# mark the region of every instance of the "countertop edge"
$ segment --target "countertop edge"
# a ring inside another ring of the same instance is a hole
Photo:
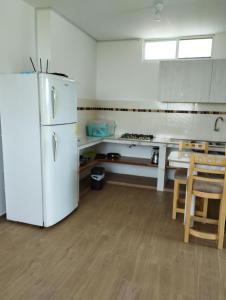
[[[149,146],[166,145],[166,147],[171,148],[178,147],[179,143],[178,141],[170,141],[172,140],[165,138],[166,139],[156,138],[149,142],[120,139],[120,138],[116,136],[114,137],[106,137],[102,138],[94,137],[87,137],[82,139],[79,145],[79,141],[78,144],[78,149],[80,150],[88,148],[98,144],[106,142],[106,143],[123,144],[125,145],[132,144],[139,146]],[[222,147],[211,146],[208,148],[214,151],[219,151],[224,152],[226,148]]]

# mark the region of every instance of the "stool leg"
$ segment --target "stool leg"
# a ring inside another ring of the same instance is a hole
[[[226,200],[224,196],[222,200],[221,198],[220,209],[219,216],[218,233],[218,249],[223,249],[224,236],[225,224],[226,205]]]
[[[178,201],[179,195],[179,184],[177,180],[175,178],[174,183],[174,187],[173,202],[173,206],[172,219],[174,219],[175,221],[176,217],[176,213]]]
[[[208,204],[208,198],[204,198],[203,201],[203,217],[206,218],[207,218]]]
[[[193,185],[189,184],[187,193],[186,204],[185,219],[184,236],[184,242],[187,243],[189,242],[190,224],[191,212],[192,191],[192,186]]]

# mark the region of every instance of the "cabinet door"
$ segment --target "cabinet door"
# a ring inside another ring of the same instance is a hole
[[[208,102],[209,100],[211,78],[212,68],[212,61],[208,60],[191,60],[189,61],[169,61],[160,63],[160,86],[159,93],[160,101],[169,102]]]
[[[213,69],[212,80],[210,98],[210,102],[217,103],[226,103],[226,59],[222,59],[218,60],[215,60],[213,63]]]
[[[160,64],[159,83],[159,100],[165,102],[174,102],[174,97],[173,93],[174,93],[176,86],[177,78],[177,71],[176,73],[174,69],[175,67],[175,62],[171,61],[167,61],[165,62],[161,62]]]

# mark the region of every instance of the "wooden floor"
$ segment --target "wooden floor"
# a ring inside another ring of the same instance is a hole
[[[213,243],[202,242],[193,238],[188,246],[183,243],[183,227],[180,219],[176,221],[171,220],[172,193],[164,193],[120,186],[106,185],[104,189],[99,192],[91,191],[82,197],[79,209],[68,218],[53,228],[44,229],[8,222],[1,218],[0,223],[0,299],[42,300],[53,299],[65,300],[69,299],[90,300],[154,300],[160,299],[173,300],[198,299],[196,300],[226,299],[226,250],[218,251]]]

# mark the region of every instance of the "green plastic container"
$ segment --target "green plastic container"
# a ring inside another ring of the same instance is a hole
[[[96,120],[88,123],[86,127],[86,132],[87,136],[96,137],[108,137],[114,135],[115,131],[115,123],[114,121],[100,120]]]

